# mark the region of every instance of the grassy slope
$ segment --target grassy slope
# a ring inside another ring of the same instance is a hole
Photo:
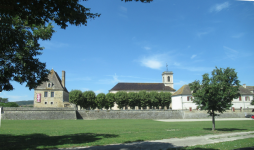
[[[101,145],[130,142],[144,140],[154,140],[172,138],[177,137],[198,136],[198,135],[227,133],[229,132],[254,131],[253,121],[221,121],[216,122],[216,127],[217,131],[213,132],[211,130],[212,122],[159,122],[151,120],[2,120],[2,125],[0,129],[0,145],[1,149],[24,149],[47,148],[73,147]]]

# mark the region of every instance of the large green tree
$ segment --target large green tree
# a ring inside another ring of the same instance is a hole
[[[46,63],[41,63],[37,57],[43,49],[38,42],[39,39],[44,40],[50,40],[54,32],[51,22],[53,22],[65,30],[68,24],[77,26],[82,25],[87,25],[87,20],[93,18],[99,17],[100,14],[90,12],[90,8],[85,7],[78,2],[81,0],[0,0],[0,38],[1,36],[0,45],[0,92],[13,90],[14,88],[10,81],[15,81],[21,84],[26,82],[26,85],[30,90],[35,88],[43,82],[48,80],[47,78],[49,71],[46,67]],[[149,2],[153,0],[139,0],[142,2]],[[133,0],[125,0],[126,3]]]
[[[153,107],[154,108],[159,108],[160,104],[160,93],[159,93],[155,91],[151,91],[150,94],[151,104]]]
[[[160,104],[163,109],[166,105],[167,108],[169,108],[169,106],[172,100],[171,99],[172,94],[169,92],[161,92],[160,95]]]
[[[117,104],[120,109],[121,109],[126,106],[128,105],[128,96],[127,92],[123,91],[119,91],[121,92],[117,92],[115,95],[115,99]]]
[[[98,107],[98,105],[96,101],[96,96],[94,92],[92,91],[85,91],[84,93],[83,91],[83,96],[86,100],[86,102],[84,106],[84,108],[92,107],[90,108],[94,109],[97,107]]]
[[[106,97],[104,93],[99,93],[96,97],[96,102],[97,104],[99,109],[101,109],[105,107],[107,110],[108,108],[108,103]]]
[[[216,112],[222,113],[231,107],[233,98],[236,98],[240,96],[239,92],[240,82],[238,79],[237,74],[234,69],[230,68],[222,69],[224,68],[218,68],[216,67],[212,72],[212,76],[210,77],[207,73],[202,76],[203,78],[201,83],[199,80],[197,80],[189,84],[191,90],[193,91],[194,101],[202,110],[207,110],[207,112],[211,117],[212,115],[212,125],[213,123],[212,129],[214,132],[215,128],[215,120]]]
[[[135,106],[139,106],[139,100],[138,93],[134,92],[129,92],[128,95],[128,103],[129,101],[128,106],[129,104],[130,108],[135,109]]]
[[[106,99],[108,102],[108,106],[111,110],[112,107],[114,107],[115,99],[115,94],[113,93],[107,93],[106,95]]]
[[[81,105],[79,106],[84,107],[85,104],[85,102],[86,104],[85,99],[83,95],[81,90],[71,90],[69,93],[69,102],[73,103],[77,105]]]

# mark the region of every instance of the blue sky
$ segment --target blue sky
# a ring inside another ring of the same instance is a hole
[[[254,2],[249,1],[221,0],[155,0],[151,3],[131,2],[126,3],[120,0],[91,0],[86,2],[79,2],[86,7],[91,8],[91,12],[96,13],[101,13],[101,17],[89,20],[87,26],[73,26],[69,25],[65,30],[54,24],[54,29],[58,32],[54,33],[50,41],[40,41],[41,46],[45,47],[43,54],[38,57],[41,62],[46,62],[48,70],[53,68],[61,77],[62,70],[66,70],[66,86],[68,90],[77,89],[84,91],[88,90],[92,90],[98,93],[102,92],[106,94],[109,90],[119,82],[133,82],[162,83],[161,75],[163,71],[166,71],[166,62],[168,65],[168,70],[174,72],[174,87],[177,91],[182,85],[187,84],[196,80],[201,80],[204,73],[211,73],[215,66],[223,68],[229,67],[234,68],[238,75],[241,84],[254,85],[253,77],[254,73]],[[34,90],[30,90],[23,85],[13,82],[15,90],[9,92],[5,91],[0,93],[0,97],[9,98],[9,101],[33,100]]]

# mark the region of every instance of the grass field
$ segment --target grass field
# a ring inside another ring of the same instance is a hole
[[[216,131],[211,131],[212,122],[161,122],[150,120],[115,120],[110,120],[3,120],[0,129],[0,149],[36,149],[59,148],[71,147],[90,146],[123,143],[138,141],[155,140],[173,138],[178,137],[176,138],[191,136],[196,136],[210,134],[216,134],[234,132],[254,131],[253,121],[220,121],[216,122]]]

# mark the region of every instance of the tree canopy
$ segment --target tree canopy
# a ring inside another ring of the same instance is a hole
[[[202,82],[198,81],[200,80],[197,80],[189,84],[190,88],[193,92],[194,99],[193,102],[194,102],[203,110],[207,110],[207,112],[212,118],[213,125],[212,130],[215,130],[215,122],[214,117],[218,114],[214,113],[217,112],[222,113],[231,107],[233,98],[236,98],[240,96],[239,92],[240,82],[238,79],[237,74],[234,69],[230,68],[222,69],[224,68],[218,68],[216,67],[212,72],[212,77],[209,77],[209,74],[204,74],[203,77]]]
[[[14,88],[10,81],[15,81],[21,84],[26,82],[26,85],[30,90],[35,88],[43,82],[48,80],[47,78],[49,71],[46,67],[46,63],[40,62],[36,56],[41,55],[41,51],[43,49],[38,42],[39,39],[44,40],[50,40],[54,31],[51,23],[53,22],[65,30],[68,24],[77,26],[82,25],[87,25],[87,19],[93,19],[101,15],[97,13],[91,13],[90,9],[78,3],[81,0],[49,0],[51,1],[43,0],[1,0],[0,5],[0,18],[1,22],[0,27],[0,38],[1,36],[0,45],[0,92],[4,90],[7,91],[13,90]],[[147,4],[153,0],[134,0],[136,1],[140,1]],[[126,3],[133,0],[125,0]]]

